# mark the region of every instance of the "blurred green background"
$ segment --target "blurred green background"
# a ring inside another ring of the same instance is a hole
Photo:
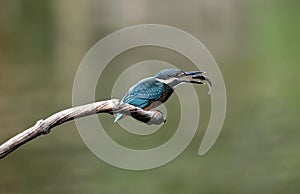
[[[162,167],[144,171],[131,171],[119,169],[109,165],[100,160],[89,151],[79,136],[73,121],[57,127],[47,136],[40,137],[23,146],[0,161],[0,193],[179,193],[300,193],[300,167],[299,140],[300,92],[298,84],[300,54],[300,1],[294,0],[197,0],[167,0],[97,1],[90,0],[42,1],[34,0],[20,1],[1,0],[0,5],[0,138],[2,142],[32,125],[38,120],[58,111],[71,106],[73,80],[77,69],[86,52],[99,40],[110,33],[127,26],[148,23],[156,23],[174,26],[191,33],[205,44],[214,56],[224,76],[228,98],[228,106],[226,118],[221,135],[212,150],[206,156],[198,157],[197,151],[209,118],[210,103],[205,86],[196,88],[200,98],[202,118],[197,133],[192,142],[182,154],[170,163]],[[106,70],[106,75],[101,77],[103,85],[99,85],[97,92],[97,100],[110,98],[113,82],[124,69],[137,62],[148,59],[164,60],[176,65],[183,64],[185,59],[165,49],[157,48],[142,48],[131,50],[115,59]],[[99,115],[100,120],[109,128],[108,133],[121,144],[136,148],[149,148],[165,142],[175,132],[171,130],[177,124],[176,120],[177,116],[169,114],[167,123],[160,131],[148,137],[139,137],[131,135],[112,123],[113,117],[106,115]],[[178,99],[174,95],[167,104],[169,112],[177,112]]]

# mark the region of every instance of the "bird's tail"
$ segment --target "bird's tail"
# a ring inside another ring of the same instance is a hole
[[[114,122],[115,124],[116,122],[126,116],[122,115],[124,114],[118,113],[117,112]]]

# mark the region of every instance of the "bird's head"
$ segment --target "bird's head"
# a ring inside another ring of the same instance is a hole
[[[207,83],[209,88],[209,95],[210,93],[212,84],[210,80],[207,76],[203,75],[206,73],[202,71],[191,71],[187,72],[177,69],[166,69],[157,73],[154,77],[155,77],[157,81],[164,83],[172,87],[174,87],[179,84],[182,83],[186,83],[203,84]]]

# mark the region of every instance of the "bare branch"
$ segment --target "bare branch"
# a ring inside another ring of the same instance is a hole
[[[99,113],[105,113],[114,114],[119,112],[126,115],[131,116],[136,119],[150,125],[151,124],[160,124],[165,122],[163,115],[160,111],[144,111],[144,110],[128,104],[121,104],[118,99],[112,99],[110,100],[97,102],[67,109],[54,114],[51,116],[43,120],[39,120],[35,125],[31,127],[11,138],[5,142],[0,146],[0,159],[4,157],[22,145],[41,135],[48,134],[53,127],[60,125],[66,122],[74,119],[91,115]]]

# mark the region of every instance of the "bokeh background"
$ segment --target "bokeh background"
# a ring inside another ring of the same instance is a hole
[[[300,2],[296,0],[189,0],[185,1],[175,0],[134,0],[130,1],[114,0],[106,1],[86,0],[45,1],[31,0],[1,0],[0,8],[0,141],[3,142],[12,136],[31,126],[38,120],[58,111],[71,106],[73,80],[77,69],[86,52],[100,39],[116,30],[136,24],[155,23],[175,26],[190,33],[203,42],[215,57],[223,74],[227,88],[228,104],[227,114],[222,133],[212,150],[202,158],[197,155],[198,148],[208,123],[210,104],[205,87],[197,87],[201,105],[201,123],[193,141],[181,155],[170,163],[162,167],[144,171],[131,171],[119,169],[104,163],[91,153],[80,138],[73,121],[55,128],[46,136],[40,137],[23,146],[0,161],[0,193],[176,193],[300,193],[300,167],[299,140],[300,92],[298,84],[300,54]],[[162,60],[179,66],[189,62],[183,57],[166,49],[145,47],[131,50],[122,54],[112,61],[105,71],[97,90],[97,100],[110,99],[114,82],[125,69],[138,62],[151,59]],[[166,105],[168,109],[168,121],[158,132],[150,136],[142,137],[131,135],[112,122],[114,118],[108,115],[99,115],[100,120],[104,123],[110,136],[121,144],[138,149],[151,148],[168,140],[173,133],[172,129],[177,125],[178,99],[174,95]],[[134,83],[137,72],[133,72],[128,82]]]

